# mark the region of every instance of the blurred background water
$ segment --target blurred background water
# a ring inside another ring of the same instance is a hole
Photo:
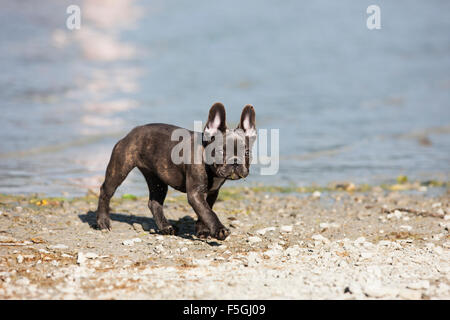
[[[326,184],[332,181],[351,181],[359,183],[378,183],[390,181],[401,174],[417,180],[448,179],[450,166],[450,2],[445,0],[371,1],[220,1],[51,0],[31,1],[2,0],[0,4],[0,193],[32,193],[83,195],[90,188],[98,190],[114,143],[135,126],[153,122],[167,122],[192,129],[194,120],[206,120],[207,112],[214,101],[225,103],[229,125],[236,124],[243,106],[249,102],[256,107],[258,128],[280,128],[280,167],[277,176],[261,176],[257,167],[245,182],[284,185]],[[146,185],[139,172],[133,172],[119,191],[123,193],[146,194]],[[71,31],[66,28],[66,7],[75,3],[81,7],[81,29]],[[368,31],[366,9],[371,3],[381,6],[381,30]]]

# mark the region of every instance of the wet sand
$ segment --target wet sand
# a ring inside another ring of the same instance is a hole
[[[277,188],[231,188],[223,190],[215,208],[221,220],[233,233],[224,241],[197,239],[194,234],[195,215],[182,194],[170,192],[165,204],[166,217],[180,230],[177,236],[158,235],[145,198],[129,196],[112,201],[112,232],[103,232],[95,229],[96,196],[92,194],[82,198],[66,199],[0,195],[0,299],[450,299],[450,240],[448,230],[450,225],[449,186],[411,188],[401,187],[361,189],[346,185],[340,190],[285,190]]]

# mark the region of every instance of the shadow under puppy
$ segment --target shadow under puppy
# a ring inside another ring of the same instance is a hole
[[[212,209],[221,187],[227,179],[236,180],[248,176],[251,159],[250,154],[252,145],[256,138],[255,113],[253,106],[247,104],[243,109],[240,121],[236,129],[227,129],[225,109],[222,103],[215,103],[210,109],[207,123],[202,134],[198,133],[172,125],[159,123],[140,126],[135,128],[126,136],[115,145],[106,171],[105,180],[101,187],[96,218],[98,228],[111,230],[109,211],[110,200],[117,188],[124,180],[132,169],[136,167],[141,171],[145,178],[149,189],[149,200],[148,205],[153,215],[160,232],[164,234],[175,234],[175,230],[166,219],[163,213],[163,205],[169,186],[179,191],[187,193],[188,203],[192,206],[198,217],[195,227],[197,237],[205,238],[210,236],[223,241],[231,232],[219,221],[216,214]],[[172,161],[173,151],[180,141],[171,139],[175,130],[185,130],[189,138],[192,155],[183,158],[191,161]],[[196,144],[194,138],[197,133],[201,142]],[[200,154],[200,160],[194,158],[195,154]],[[211,152],[209,157],[204,157],[205,152]]]

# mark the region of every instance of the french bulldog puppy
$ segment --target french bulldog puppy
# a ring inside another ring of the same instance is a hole
[[[109,211],[110,200],[118,187],[124,180],[132,169],[136,167],[141,171],[145,178],[149,189],[149,208],[161,233],[166,234],[175,234],[175,230],[166,219],[163,213],[163,205],[169,186],[187,194],[188,203],[192,206],[198,217],[195,227],[196,235],[201,238],[206,238],[210,236],[219,240],[223,240],[231,233],[219,220],[212,208],[217,198],[220,188],[226,180],[235,180],[247,177],[249,173],[251,147],[256,138],[255,113],[253,106],[247,104],[243,109],[240,121],[236,129],[227,129],[225,109],[222,103],[215,103],[210,110],[206,125],[202,133],[198,133],[172,125],[159,123],[143,125],[135,128],[126,136],[115,145],[106,171],[105,180],[100,189],[97,213],[97,228],[111,230]],[[187,161],[180,163],[172,161],[173,149],[180,141],[171,139],[174,131],[182,129],[186,131],[190,137],[190,142],[194,151]],[[211,144],[220,142],[220,148],[212,148],[210,158],[202,156],[194,162],[194,153],[204,155]],[[195,144],[195,136],[200,139],[200,143]]]

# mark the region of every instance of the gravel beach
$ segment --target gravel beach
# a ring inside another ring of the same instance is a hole
[[[195,215],[182,194],[170,192],[165,204],[165,215],[178,229],[178,236],[159,235],[145,199],[128,196],[114,199],[111,204],[112,232],[103,232],[95,229],[96,195],[92,194],[83,198],[67,199],[0,195],[0,299],[450,299],[450,216],[448,187],[389,188],[376,187],[366,191],[346,186],[344,190],[305,192],[279,192],[267,189],[231,188],[223,190],[214,208],[221,220],[231,231],[231,236],[224,241],[197,239],[194,234]]]

